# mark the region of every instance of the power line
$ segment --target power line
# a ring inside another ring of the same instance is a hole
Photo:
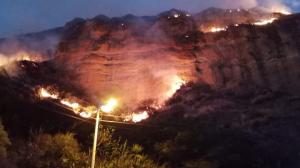
[[[102,119],[99,121],[105,124],[114,124],[125,125],[138,126],[151,127],[155,128],[160,126],[155,125],[157,126],[143,124],[127,122],[116,121],[110,120],[104,120]],[[13,88],[20,91],[18,92],[25,92],[29,93],[28,90],[31,92],[35,93],[36,90],[31,87],[34,87],[30,85],[15,79],[12,79],[11,77],[12,83],[13,81],[16,85],[18,84],[22,85],[23,89],[19,87],[18,87]],[[69,114],[64,113],[56,110],[50,110],[58,114],[63,115],[67,117],[79,120],[90,124],[94,124],[94,122],[91,122],[90,119],[96,120],[95,119],[94,117],[88,118],[84,118]],[[45,99],[46,101],[47,102],[64,109],[71,112],[73,114],[74,114],[74,111],[72,109],[72,108],[67,107],[55,101],[47,99]],[[124,119],[126,118],[122,116],[112,115],[104,115],[102,114],[103,117],[112,117]],[[89,102],[79,99],[80,101],[84,102],[89,103]]]

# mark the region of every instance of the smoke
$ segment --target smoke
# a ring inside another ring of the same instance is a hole
[[[289,4],[282,0],[258,0],[258,6],[262,7],[264,9],[269,12],[273,12],[284,13],[291,13],[292,11],[291,7],[290,5],[292,4]]]
[[[257,0],[216,0],[216,5],[217,7],[226,8],[252,8],[258,5],[258,4]]]
[[[5,39],[2,41],[0,41],[0,53],[3,55],[14,55],[21,52],[26,52],[29,54],[39,55],[45,59],[51,58],[53,55],[53,53],[56,49],[56,47],[60,40],[60,34],[51,34],[47,35],[45,32],[45,35],[41,35],[37,32],[36,36],[32,35],[24,35],[11,38]]]
[[[168,6],[177,8],[189,11],[196,12],[196,13],[206,8],[210,7],[214,7],[226,9],[231,8],[229,9],[236,8],[234,9],[241,8],[248,9],[256,7],[260,7],[270,12],[287,11],[291,12],[291,8],[295,8],[299,6],[299,1],[297,0],[212,0],[208,1],[188,0],[175,0],[171,1],[166,1],[170,3]]]
[[[18,61],[27,61],[40,62],[51,59],[56,49],[56,47],[61,37],[57,34],[49,34],[51,35],[47,35],[40,37],[36,37],[28,35],[25,35],[7,39],[3,39],[0,43],[0,67],[4,68],[9,75],[14,76],[18,75],[18,69],[15,65],[14,63]]]
[[[156,104],[161,104],[167,99],[171,97],[182,84],[191,80],[191,77],[195,77],[194,58],[186,56],[186,52],[174,43],[172,31],[177,31],[184,35],[187,32],[191,32],[194,27],[189,25],[189,21],[183,21],[183,24],[178,24],[173,30],[167,29],[168,25],[163,24],[159,21],[154,23],[150,20],[132,17],[114,23],[113,31],[109,28],[101,28],[101,33],[105,38],[91,43],[86,41],[94,39],[99,32],[99,29],[94,30],[89,21],[85,26],[83,31],[84,35],[78,34],[78,39],[69,39],[66,45],[71,46],[71,51],[65,52],[57,53],[57,59],[55,59],[59,66],[65,67],[72,75],[78,77],[67,82],[75,82],[76,86],[81,86],[95,103],[102,102],[111,97],[116,97],[122,103],[121,107],[128,107],[130,110],[136,108],[141,102],[152,101]]]
[[[160,103],[170,97],[176,88],[178,83],[193,81],[195,77],[195,65],[193,57],[188,56],[188,53],[179,48],[184,45],[182,37],[185,39],[190,32],[194,32],[195,25],[192,19],[187,18],[183,19],[179,18],[175,19],[171,12],[171,17],[166,16],[166,18],[152,24],[145,20],[138,19],[133,16],[128,16],[126,19],[118,18],[114,24],[113,31],[104,29],[98,30],[93,29],[92,25],[89,21],[83,29],[84,35],[78,34],[79,39],[70,40],[68,46],[72,46],[72,50],[68,53],[62,52],[57,61],[63,66],[68,68],[70,72],[75,74],[79,79],[75,81],[92,97],[96,97],[96,100],[107,97],[119,97],[127,106],[134,106],[146,100],[153,99]],[[242,1],[226,0],[215,0],[214,2],[220,6],[231,7],[240,7],[249,8],[261,5],[267,6],[276,5],[281,9],[282,5],[279,1],[267,1],[247,0]],[[104,36],[98,44],[97,41],[92,44],[86,39],[98,39],[100,33]],[[180,47],[173,43],[178,40],[181,41]],[[188,2],[197,2],[193,0],[187,0]],[[182,1],[173,1],[175,2],[182,3]],[[173,21],[168,20],[173,18]],[[87,48],[94,48],[93,50]]]

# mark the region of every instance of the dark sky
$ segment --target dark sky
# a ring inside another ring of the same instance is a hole
[[[88,18],[100,14],[104,14],[110,16],[118,16],[130,13],[138,15],[153,15],[168,9],[175,8],[186,10],[192,12],[200,11],[208,7],[236,8],[241,7],[247,8],[256,6],[257,4],[275,2],[279,2],[280,0],[0,0],[0,37],[4,37],[11,36],[15,34],[38,31],[58,26],[64,25],[64,23],[76,17]],[[300,11],[300,0],[282,0],[283,2],[287,4],[295,11]]]

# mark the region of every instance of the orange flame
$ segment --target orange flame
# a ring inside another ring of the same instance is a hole
[[[88,112],[80,112],[80,114],[79,115],[84,118],[91,118],[92,117],[92,113]]]
[[[83,105],[77,102],[71,98],[59,98],[59,94],[53,93],[48,90],[47,89],[42,87],[38,90],[38,94],[40,98],[44,98],[51,99],[59,100],[60,104],[70,108],[73,112],[84,118],[91,118],[97,111],[97,107],[92,105],[86,106]],[[150,116],[149,115],[147,111],[143,111],[142,113],[135,113],[126,117],[125,121],[131,121],[136,123],[146,119]],[[118,103],[117,99],[111,98],[105,104],[100,107],[101,111],[105,113],[109,113],[113,111],[117,107]],[[176,82],[172,88],[172,89],[176,90],[181,87]],[[181,80],[179,80],[179,83],[181,83]],[[176,78],[177,80],[181,78]]]
[[[173,96],[176,92],[178,90],[185,84],[187,83],[177,75],[175,76],[171,79],[170,84],[171,84],[169,89],[166,93],[167,98],[169,98]]]
[[[260,26],[270,24],[274,22],[274,21],[278,19],[274,17],[273,18],[267,19],[262,20],[254,23],[254,25]]]
[[[60,101],[60,103],[72,109],[75,113],[79,113],[80,111],[81,105],[80,104],[76,102],[72,102],[66,99],[64,99]]]
[[[210,30],[210,32],[214,32],[212,33],[218,32],[225,31],[228,29],[225,27],[212,27]]]
[[[134,113],[130,115],[128,115],[125,117],[125,121],[131,121],[135,123],[137,123],[147,119],[148,117],[149,119],[149,115],[147,111],[145,111],[138,113]]]
[[[280,13],[284,15],[288,15],[292,14],[291,9],[284,5],[280,4],[273,4],[269,9],[271,12],[276,13]]]
[[[47,98],[58,99],[59,95],[54,93],[50,93],[49,91],[44,88],[40,88],[38,92],[39,92],[39,96],[42,98]]]

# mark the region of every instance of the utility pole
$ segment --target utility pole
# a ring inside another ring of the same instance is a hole
[[[94,137],[93,148],[92,155],[92,159],[91,168],[95,168],[96,151],[97,147],[97,142],[98,132],[99,126],[100,114],[101,110],[100,107],[97,111],[96,118],[95,130]]]
[[[112,98],[108,100],[106,104],[99,106],[98,111],[97,109],[96,119],[95,130],[94,137],[93,148],[92,155],[92,159],[91,168],[95,168],[96,152],[97,146],[97,142],[98,132],[100,120],[100,113],[104,112],[107,113],[108,113],[112,112],[117,105],[117,100],[113,98]]]

